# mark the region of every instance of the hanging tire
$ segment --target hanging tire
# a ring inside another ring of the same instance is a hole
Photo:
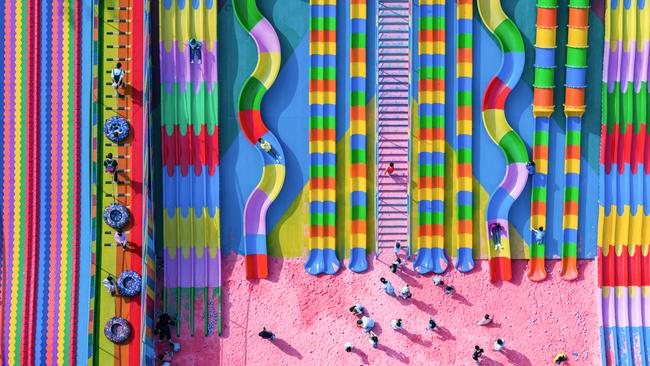
[[[130,127],[127,120],[121,117],[117,116],[113,116],[107,120],[104,125],[104,133],[107,138],[111,141],[115,143],[121,142],[128,137],[130,131]]]
[[[124,227],[129,223],[130,217],[128,209],[124,205],[117,203],[113,203],[105,208],[103,215],[104,220],[106,224],[115,229],[120,229]]]
[[[117,288],[119,292],[122,296],[131,297],[135,296],[140,293],[142,284],[142,279],[140,275],[136,272],[131,270],[127,270],[120,274],[117,280]]]
[[[126,342],[129,338],[131,333],[131,329],[130,325],[126,319],[119,317],[112,317],[106,324],[104,329],[104,333],[107,338],[112,342],[118,344],[122,344]]]

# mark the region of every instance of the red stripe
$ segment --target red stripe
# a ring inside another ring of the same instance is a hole
[[[192,125],[188,126],[185,136],[181,134],[179,125],[175,125],[172,134],[168,135],[163,127],[162,135],[163,157],[163,163],[167,170],[167,175],[172,176],[176,167],[180,166],[181,176],[186,176],[189,172],[189,167],[192,166],[195,175],[199,175],[205,165],[209,175],[213,177],[219,164],[218,147],[219,149],[218,130],[216,127],[212,135],[208,135],[207,125],[201,125],[197,134]]]
[[[240,126],[245,136],[251,144],[255,145],[258,139],[264,135],[268,130],[264,124],[262,119],[260,110],[240,110],[238,114],[239,118]]]
[[[509,88],[502,80],[495,76],[491,80],[488,85],[484,94],[482,108],[483,111],[491,109],[496,109],[503,110],[505,102],[510,92]]]

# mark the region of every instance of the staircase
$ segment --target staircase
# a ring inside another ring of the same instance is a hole
[[[376,256],[378,256],[383,248],[392,248],[398,239],[410,257],[409,223],[410,201],[410,171],[409,167],[410,145],[410,113],[409,109],[410,95],[410,0],[377,0],[377,102],[376,131],[378,175],[376,185]],[[392,161],[395,169],[391,176],[383,173]]]

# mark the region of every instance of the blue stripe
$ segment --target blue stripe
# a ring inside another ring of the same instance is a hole
[[[336,15],[336,5],[311,5],[312,17],[335,17]]]
[[[545,48],[537,47],[535,50],[535,60],[534,67],[547,68],[556,68],[555,59],[555,48]]]
[[[565,86],[575,88],[586,88],[586,75],[587,67],[580,67],[570,66],[566,65],[566,79]]]
[[[311,202],[310,203],[310,212],[315,213],[335,213],[336,207],[336,206],[335,202],[329,201],[313,201]]]
[[[444,66],[445,64],[445,55],[439,54],[423,54],[419,56],[420,58],[421,67],[425,67],[430,66],[428,67],[437,66]]]
[[[336,109],[336,105],[334,104],[311,104],[310,107],[310,115],[313,116],[335,116]]]
[[[441,4],[421,4],[420,7],[420,17],[444,17],[445,15],[445,6]]]
[[[456,79],[457,81],[458,92],[471,92],[472,90],[472,78],[470,77],[460,77]]]
[[[366,85],[366,78],[362,77],[353,77],[349,80],[351,80],[351,91],[353,92],[364,91],[365,93]]]
[[[366,148],[366,137],[365,135],[353,134],[350,138],[350,148],[353,149],[365,150]]]
[[[246,255],[259,254],[267,254],[266,235],[250,234],[245,235],[245,245]]]
[[[472,192],[468,191],[459,191],[457,194],[457,201],[459,206],[471,206],[472,204],[473,199]]]
[[[313,54],[310,56],[311,62],[311,67],[324,67],[329,66],[335,63],[336,56],[335,55],[325,54]]]
[[[351,23],[351,24],[352,33],[356,33],[359,34],[366,33],[366,19],[360,18],[352,18]]]
[[[444,202],[439,200],[422,200],[418,202],[418,211],[419,213],[424,212],[442,212],[444,208]]]
[[[208,213],[211,217],[215,216],[217,207],[219,206],[219,173],[221,167],[217,166],[215,174],[211,177],[207,172],[207,166],[202,167],[201,174],[195,176],[193,168],[190,169],[190,173],[183,177],[180,172],[180,166],[176,166],[174,172],[174,176],[169,176],[165,173],[162,174],[163,178],[163,209],[167,210],[167,215],[171,217],[175,216],[175,209],[180,207],[182,217],[187,217],[190,208],[194,209],[195,218],[198,218],[203,214],[203,209],[207,207]]]
[[[423,103],[419,105],[420,116],[439,116],[444,115],[445,108],[444,104],[437,103],[433,104]]]
[[[462,18],[464,19],[457,19],[457,24],[458,28],[457,33],[460,34],[472,34],[473,28],[473,23],[472,19],[466,19]]]
[[[366,192],[362,191],[353,191],[351,194],[351,205],[354,206],[365,206],[367,201],[367,197]]]

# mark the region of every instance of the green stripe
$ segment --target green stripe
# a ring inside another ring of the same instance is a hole
[[[366,95],[365,91],[353,91],[355,92],[351,92],[350,98],[351,104],[351,106],[365,106],[366,104]]]
[[[494,32],[497,39],[499,40],[500,46],[503,52],[513,52],[524,53],[524,46],[522,37],[517,28],[514,24],[510,19],[506,19],[501,23],[497,26]]]
[[[445,77],[445,67],[443,66],[429,66],[427,67],[420,67],[419,72],[420,80],[433,79],[444,79]]]
[[[366,220],[367,218],[367,206],[365,205],[357,205],[359,206],[352,205],[351,210],[351,220]]]
[[[524,144],[521,138],[513,131],[511,130],[505,134],[499,142],[499,145],[503,150],[506,156],[507,163],[519,162],[520,163],[529,161],[528,153]]]
[[[567,57],[566,66],[579,67],[586,67],[587,63],[587,48],[581,48],[567,47]]]
[[[336,80],[336,67],[321,67],[311,66],[310,69],[310,80]]]
[[[418,166],[419,172],[419,176],[422,177],[443,177],[444,175],[444,165],[440,164],[419,164]]]
[[[313,213],[313,211],[310,215],[310,225],[318,225],[322,226],[327,225],[334,226],[336,221],[336,215],[333,213]]]
[[[566,145],[580,145],[581,137],[581,132],[579,131],[568,131],[565,137]]]
[[[547,198],[547,188],[542,186],[543,187],[536,187],[532,189],[532,196],[531,201],[534,202],[546,202]]]
[[[336,170],[334,165],[322,165],[312,164],[310,167],[310,177],[315,178],[335,178],[335,170]]]
[[[459,205],[458,207],[457,216],[458,220],[471,220],[473,215],[473,210],[472,206],[464,205]]]
[[[233,0],[233,4],[236,15],[243,27],[249,32],[255,25],[263,19],[262,15],[257,8],[255,0]]]
[[[472,149],[470,148],[462,148],[457,150],[457,162],[460,163],[471,163],[472,161]]]
[[[590,8],[590,0],[570,0],[568,6],[571,8],[586,8],[586,9]]]
[[[253,76],[247,80],[242,89],[239,100],[239,111],[250,110],[260,110],[261,104],[262,99],[265,94],[267,90],[262,83],[255,78]]]
[[[558,6],[557,0],[537,0],[537,7],[544,8],[557,8]]]
[[[351,149],[351,163],[355,164],[360,163],[367,163],[366,158],[366,150],[364,149]]]
[[[186,85],[186,92],[182,94],[179,83],[174,83],[171,92],[167,92],[165,86],[161,86],[161,124],[165,129],[168,136],[172,135],[175,125],[178,125],[181,135],[185,136],[188,132],[188,128],[190,124],[194,125],[193,130],[195,134],[199,134],[203,125],[207,125],[207,131],[209,135],[214,134],[218,124],[218,89],[215,85],[212,92],[208,92],[205,83],[201,84],[197,93],[194,93],[193,88],[188,82]]]
[[[467,91],[463,92],[458,92],[457,95],[457,105],[460,106],[472,106],[472,92],[470,91]]]
[[[310,22],[310,30],[336,30],[336,17],[311,17]]]
[[[530,250],[530,257],[533,258],[544,258],[545,256],[545,248],[543,244],[532,244]]]
[[[534,67],[534,88],[554,88],[554,78],[555,68],[548,68]]]
[[[419,216],[419,220],[418,221],[420,225],[433,224],[442,224],[444,219],[444,213],[442,212],[420,212],[418,216]]]
[[[321,128],[327,128],[334,129],[336,126],[336,117],[334,116],[310,116],[310,129]]]
[[[445,123],[444,116],[425,116],[419,115],[419,119],[420,127],[421,129],[428,128],[444,128]]]
[[[457,37],[457,48],[472,48],[473,42],[473,37],[471,33],[459,33]]]
[[[565,186],[564,198],[564,202],[578,202],[579,200],[579,188],[577,187],[573,187],[567,186],[566,188]]]
[[[355,33],[351,34],[351,42],[352,48],[365,48],[366,46],[366,34],[364,33]]]
[[[549,135],[548,131],[544,131],[536,130],[534,134],[534,145],[537,146],[548,146],[549,142]]]
[[[565,242],[563,243],[562,252],[562,257],[564,258],[568,257],[573,258],[577,258],[577,243]]]

